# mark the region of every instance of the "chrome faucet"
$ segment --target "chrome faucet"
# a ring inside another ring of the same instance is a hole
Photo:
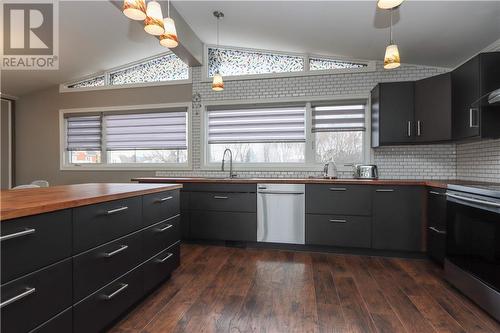
[[[232,151],[228,148],[226,148],[223,154],[222,165],[221,170],[224,171],[225,171],[225,161],[226,153],[229,152],[230,157],[229,178],[234,178],[237,176],[234,172],[233,174],[233,156]]]

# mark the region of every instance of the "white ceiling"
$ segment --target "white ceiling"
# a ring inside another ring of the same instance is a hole
[[[222,10],[226,16],[221,23],[221,44],[226,45],[316,54],[335,55],[358,59],[382,59],[389,32],[387,27],[389,20],[387,13],[376,9],[376,0],[368,1],[172,1],[175,7],[204,43],[212,44],[216,42],[214,10]],[[60,1],[60,69],[56,71],[2,71],[1,92],[18,96],[59,83],[71,81],[87,75],[166,51],[155,38],[145,34],[140,25],[125,18],[110,1]],[[413,1],[407,0],[394,15],[394,37],[399,46],[403,62],[436,66],[453,67],[500,38],[500,1]]]

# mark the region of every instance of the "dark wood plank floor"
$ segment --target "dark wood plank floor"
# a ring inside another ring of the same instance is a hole
[[[442,270],[427,260],[401,259],[361,256],[254,249],[241,249],[187,244],[182,246],[182,263],[169,280],[110,330],[115,333],[146,332],[150,333],[183,332],[402,332],[500,332],[500,325],[442,279]]]

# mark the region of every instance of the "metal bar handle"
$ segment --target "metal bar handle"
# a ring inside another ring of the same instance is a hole
[[[440,196],[444,196],[446,194],[438,192],[434,191],[433,192],[432,190],[428,192],[431,194]]]
[[[169,196],[167,197],[161,198],[156,201],[158,203],[162,203],[167,201],[173,199],[173,196]]]
[[[421,136],[421,122],[419,119],[417,122],[417,136]]]
[[[35,233],[36,229],[32,228],[26,228],[25,230],[18,232],[10,234],[4,235],[5,236],[0,236],[0,241],[3,241],[11,239],[20,237],[31,234]]]
[[[26,290],[23,292],[5,301],[0,303],[0,308],[2,308],[17,301],[26,297],[34,293],[35,293],[36,289],[35,288],[27,287],[26,286]]]
[[[410,137],[411,137],[411,121],[408,121],[407,124],[407,136]]]
[[[376,189],[376,192],[394,192],[394,189]]]
[[[337,187],[333,187],[328,189],[331,191],[345,191],[348,189],[344,188]]]
[[[105,253],[104,252],[104,257],[108,258],[113,256],[128,249],[128,245],[121,245],[118,249],[111,252]]]
[[[161,228],[157,228],[156,231],[161,232],[163,232],[173,227],[173,225],[169,224],[168,223],[165,227]]]
[[[213,196],[214,199],[228,199],[228,197],[226,196]]]
[[[158,264],[159,263],[163,263],[169,259],[169,258],[173,256],[173,253],[168,253],[167,256],[161,259],[157,259]]]
[[[478,109],[476,108],[470,108],[469,111],[470,114],[469,125],[471,128],[478,127],[478,122],[476,123],[474,123],[474,112],[478,112]]]
[[[104,299],[106,300],[110,300],[114,297],[119,294],[127,288],[128,288],[129,285],[124,283],[122,283],[120,287],[115,291],[112,293],[108,295],[104,295]]]
[[[446,231],[437,229],[438,228],[433,227],[429,227],[430,230],[435,232],[439,234],[446,234]]]
[[[109,215],[117,213],[123,211],[127,210],[129,208],[126,206],[122,206],[124,207],[121,207],[114,209],[106,211],[106,214]]]
[[[341,219],[330,219],[329,222],[334,223],[347,223],[347,220]]]
[[[296,191],[260,191],[257,193],[268,194],[284,194],[295,195],[299,195],[304,194],[304,192]]]
[[[449,193],[446,193],[447,196],[457,199],[469,202],[480,204],[482,204],[494,207],[500,207],[500,203],[493,202],[489,201],[472,198],[462,196]]]

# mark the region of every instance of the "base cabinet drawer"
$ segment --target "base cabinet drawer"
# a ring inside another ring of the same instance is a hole
[[[446,249],[446,237],[445,230],[440,227],[429,227],[427,231],[427,252],[429,257],[439,263],[444,265],[444,261]]]
[[[73,262],[74,298],[75,303],[113,280],[134,267],[140,264],[142,258],[141,254],[142,244],[141,231],[124,237],[81,254],[74,257]]]
[[[45,323],[34,329],[29,333],[60,333],[58,332],[64,333],[68,332],[68,333],[72,331],[72,308],[68,308],[68,309],[59,314]]]
[[[178,190],[156,193],[143,196],[142,200],[143,210],[143,226],[147,226],[159,222],[176,215],[180,213],[180,191]]]
[[[159,253],[149,260],[143,265],[144,269],[144,289],[146,293],[151,290],[170,276],[173,271],[180,265],[180,243],[177,243],[172,246]]]
[[[219,211],[236,212],[256,212],[257,202],[257,198],[255,193],[239,193],[217,192],[190,192],[189,205],[191,210]]]
[[[73,209],[73,253],[76,254],[115,239],[126,235],[134,231],[139,230],[142,226],[141,201],[141,197],[134,197],[125,199],[112,201],[98,204],[80,207]]]
[[[119,278],[78,303],[74,305],[73,318],[73,333],[90,333],[99,332],[104,329],[142,297],[143,293],[143,273],[142,266],[139,267]]]
[[[1,283],[4,283],[71,256],[71,234],[72,230],[71,223],[71,210],[60,211],[25,217],[2,222],[0,231],[1,237]]]
[[[321,245],[345,247],[350,247],[367,248],[371,247],[371,217],[350,216],[328,215],[322,215],[306,214],[306,244],[315,245]]]
[[[306,187],[306,213],[311,214],[354,215],[368,216],[371,215],[372,200],[371,195],[371,185],[353,185],[331,184],[327,185],[319,184],[308,184]]]
[[[27,332],[37,327],[65,309],[71,306],[72,302],[72,285],[71,258],[60,262],[35,272],[12,281],[1,286],[1,331],[10,333]]]
[[[169,247],[180,240],[180,214],[174,217],[166,220],[159,223],[155,224],[142,232],[143,250],[143,260],[147,260],[164,249]]]
[[[257,239],[257,218],[256,213],[219,212],[207,211],[190,211],[190,234],[191,238],[196,239],[222,240],[237,241],[250,241],[255,242]]]

